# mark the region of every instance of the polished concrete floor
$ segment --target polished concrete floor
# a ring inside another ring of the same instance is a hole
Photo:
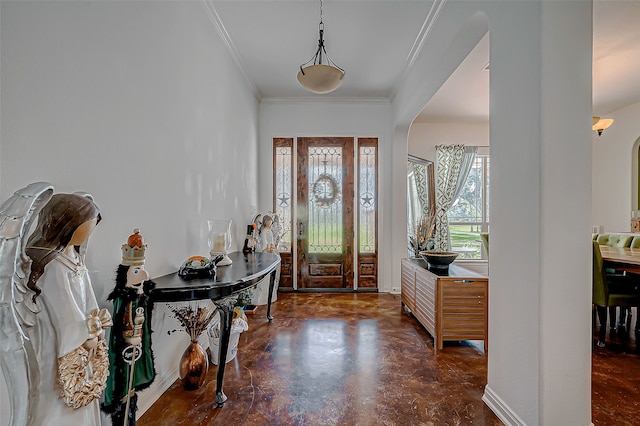
[[[210,368],[205,386],[193,391],[185,391],[177,381],[138,421],[138,425],[216,425],[220,424],[281,425],[496,425],[502,424],[481,399],[486,381],[486,360],[482,342],[449,343],[436,354],[433,348],[433,340],[412,316],[402,312],[399,295],[367,293],[358,294],[281,293],[272,307],[273,322],[266,321],[264,305],[249,320],[251,329],[241,334],[237,358],[228,363],[225,372],[224,392],[229,397],[223,408],[214,408],[216,366]]]
[[[413,317],[402,312],[399,295],[370,294],[281,293],[272,307],[273,322],[266,321],[264,305],[249,318],[250,330],[241,334],[237,358],[227,364],[224,387],[228,400],[223,408],[214,408],[216,367],[211,365],[204,387],[186,392],[178,381],[139,419],[138,425],[220,425],[224,424],[283,425],[502,425],[481,399],[486,379],[486,357],[481,342],[446,343],[443,350],[434,352],[432,339]],[[635,334],[622,332],[608,336],[605,348],[596,347],[594,333],[592,395],[592,420],[595,425],[640,425],[640,351]]]
[[[597,327],[594,333],[593,340],[592,365],[592,422],[596,425],[636,426],[640,424],[640,344],[640,332],[634,332],[636,320],[636,309],[632,307],[633,315],[624,328],[618,328],[613,331],[608,331],[604,349],[595,344],[597,340]]]

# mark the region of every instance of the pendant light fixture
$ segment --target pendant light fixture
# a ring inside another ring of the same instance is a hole
[[[326,52],[324,40],[323,5],[322,0],[320,0],[320,12],[319,35],[318,47],[314,56],[307,62],[301,65],[297,77],[300,84],[306,89],[314,93],[320,94],[324,94],[332,92],[338,88],[342,83],[345,71],[334,63]]]

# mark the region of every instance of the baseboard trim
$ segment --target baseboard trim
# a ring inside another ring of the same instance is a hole
[[[487,405],[505,425],[512,426],[526,426],[526,424],[517,414],[513,412],[507,404],[491,389],[489,385],[486,385],[482,399]]]
[[[177,364],[176,362],[176,367],[161,376],[157,376],[151,386],[138,394],[138,409],[136,413],[136,418],[139,419],[160,397],[179,377],[179,373]]]

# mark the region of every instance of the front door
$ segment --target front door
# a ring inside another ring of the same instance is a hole
[[[354,227],[354,139],[346,137],[302,137],[297,139],[297,214],[295,230],[297,241],[298,289],[354,289],[353,255]]]

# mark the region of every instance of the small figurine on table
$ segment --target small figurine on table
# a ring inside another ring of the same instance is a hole
[[[254,222],[258,230],[258,240],[261,252],[278,253],[277,249],[280,238],[280,229],[279,218],[277,214],[269,212],[269,213],[263,215],[258,215],[254,218]]]
[[[111,415],[113,425],[128,425],[132,426],[136,425],[137,397],[136,392],[148,388],[152,383],[156,375],[152,350],[151,333],[151,323],[153,303],[149,299],[149,291],[155,286],[144,269],[146,246],[137,228],[128,240],[122,247],[122,263],[118,267],[116,277],[116,286],[107,299],[113,300],[114,310],[113,319],[114,323],[109,341],[110,374],[108,379],[102,410]]]

